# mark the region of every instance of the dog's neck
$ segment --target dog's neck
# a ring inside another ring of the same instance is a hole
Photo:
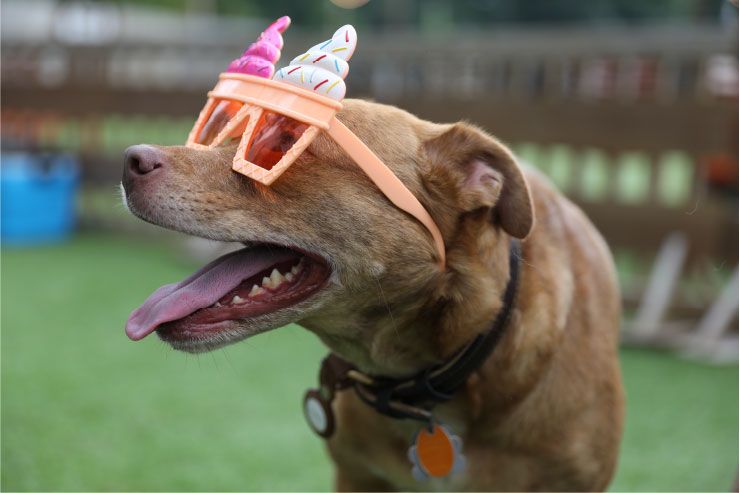
[[[403,299],[383,300],[382,287],[378,282],[382,304],[341,322],[343,330],[331,330],[332,320],[305,326],[315,332],[331,350],[367,374],[398,378],[409,377],[424,369],[444,362],[479,335],[489,329],[502,307],[501,296],[505,289],[509,278],[509,236],[495,231],[475,238],[483,254],[475,256],[454,244],[448,249],[448,270],[416,291],[410,290]],[[352,333],[346,330],[348,325],[354,327]]]

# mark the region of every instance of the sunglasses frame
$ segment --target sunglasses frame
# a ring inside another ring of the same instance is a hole
[[[231,167],[238,172],[268,186],[287,170],[313,140],[321,129],[325,131],[336,143],[340,145],[394,205],[417,219],[431,234],[439,257],[438,264],[442,271],[445,266],[445,246],[440,230],[425,208],[400,180],[360,139],[334,116],[342,107],[340,102],[310,91],[282,82],[244,74],[222,73],[214,89],[208,93],[208,100],[189,134],[186,146],[194,149],[205,150],[218,147],[228,138],[235,138],[247,118],[246,126],[242,132],[241,139]],[[268,170],[248,161],[246,157],[256,127],[264,111],[270,111],[309,125],[300,137],[272,168]],[[197,143],[198,136],[220,101],[236,101],[244,104],[210,143],[206,145]]]

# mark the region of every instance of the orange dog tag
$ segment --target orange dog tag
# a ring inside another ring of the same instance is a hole
[[[451,434],[444,426],[432,425],[431,429],[424,427],[417,434],[414,443],[409,450],[408,456],[414,465],[413,474],[418,481],[424,481],[430,477],[442,477],[452,472],[458,472],[463,470],[465,466],[465,458],[461,454],[462,442],[460,438]]]

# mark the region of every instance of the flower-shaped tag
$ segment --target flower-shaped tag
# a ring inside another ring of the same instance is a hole
[[[432,477],[442,477],[452,472],[462,472],[466,465],[466,460],[462,453],[462,441],[458,436],[451,434],[446,427],[434,424],[430,427],[425,426],[417,433],[413,444],[408,451],[408,457],[413,465],[412,474],[417,481],[423,482]]]

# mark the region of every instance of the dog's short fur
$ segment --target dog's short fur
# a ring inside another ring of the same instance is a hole
[[[189,341],[167,341],[187,351],[208,350],[294,321],[316,334],[333,351],[369,374],[404,377],[445,360],[489,326],[502,306],[501,294],[507,282],[510,237],[523,238],[521,284],[512,319],[496,349],[453,401],[435,407],[434,416],[463,439],[468,466],[464,472],[422,484],[414,481],[406,452],[419,423],[382,417],[350,391],[340,392],[334,405],[339,427],[327,444],[336,464],[336,488],[342,490],[432,489],[503,490],[600,490],[606,488],[614,472],[622,429],[623,397],[617,354],[620,302],[610,252],[601,237],[581,211],[561,195],[535,170],[522,169],[502,143],[466,122],[445,126],[424,121],[394,107],[347,99],[337,117],[359,136],[423,203],[443,232],[448,258],[445,272],[439,272],[431,236],[416,220],[394,207],[328,135],[320,134],[298,161],[269,188],[230,170],[234,146],[205,152],[181,147],[156,148],[161,169],[136,180],[124,176],[127,205],[141,219],[188,233],[224,241],[263,242],[292,246],[321,255],[333,269],[329,284],[312,298],[278,312],[239,322],[217,338],[193,334]]]

